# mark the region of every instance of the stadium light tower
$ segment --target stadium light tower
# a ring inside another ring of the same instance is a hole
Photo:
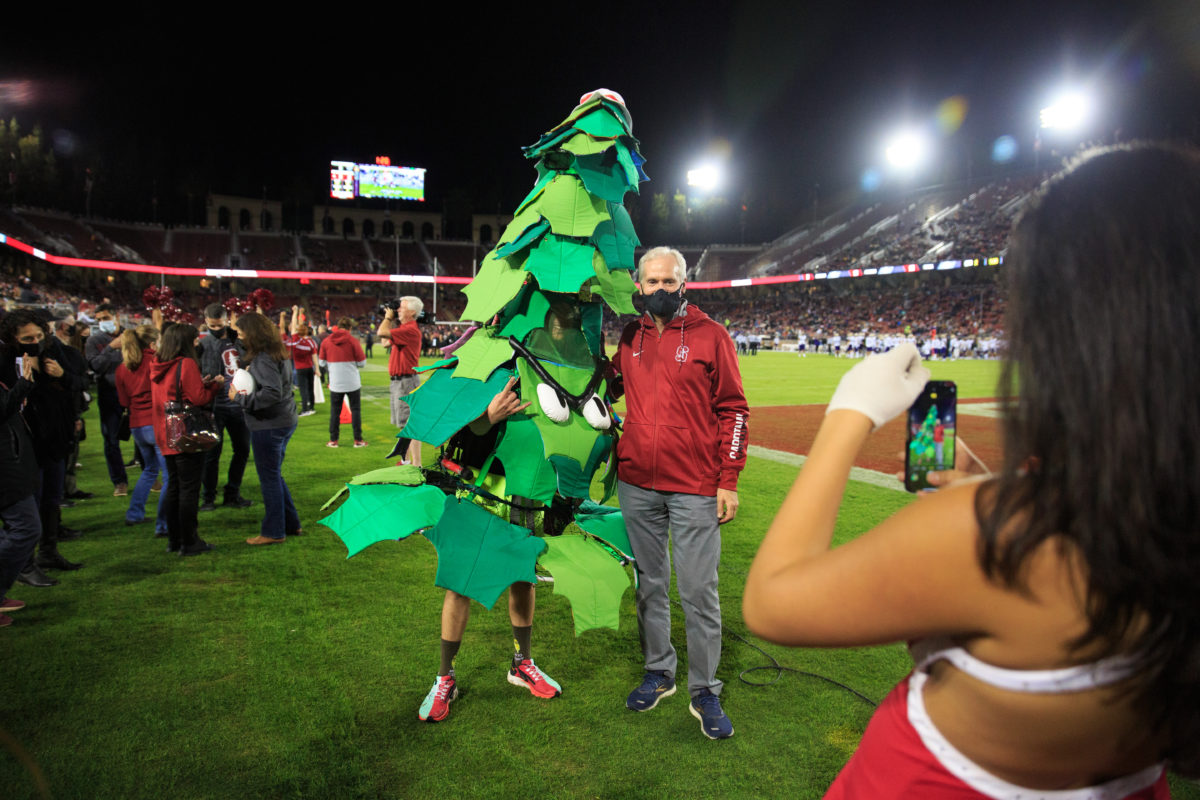
[[[906,171],[912,171],[920,167],[927,159],[930,153],[930,147],[928,138],[917,131],[909,129],[896,133],[888,142],[885,148],[885,156],[887,160],[894,168]]]
[[[687,185],[704,192],[711,192],[721,185],[721,172],[714,164],[703,164],[687,171]]]
[[[1090,98],[1080,90],[1061,95],[1052,105],[1041,109],[1040,114],[1040,127],[1044,129],[1055,129],[1070,133],[1077,131],[1083,127],[1091,117],[1092,105]]]

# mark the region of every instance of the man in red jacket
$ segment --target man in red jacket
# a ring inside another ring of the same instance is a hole
[[[686,616],[689,711],[700,720],[702,731],[711,739],[728,738],[734,731],[718,700],[723,684],[715,677],[721,650],[721,615],[717,588],[720,553],[719,524],[733,520],[738,507],[737,480],[746,460],[748,410],[733,343],[724,327],[684,300],[686,264],[679,251],[659,246],[648,251],[639,262],[639,282],[647,313],[623,330],[614,363],[626,393],[627,415],[617,448],[620,503],[638,570],[637,600],[645,664],[644,682],[627,697],[627,708],[645,712],[675,692],[676,654],[670,640],[670,538],[674,557],[677,582]]]

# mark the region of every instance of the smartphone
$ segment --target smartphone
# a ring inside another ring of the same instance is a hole
[[[929,472],[953,469],[955,461],[956,406],[957,392],[955,383],[950,381],[929,381],[920,395],[909,409],[906,421],[905,474],[905,489],[911,493],[930,488],[927,478]]]

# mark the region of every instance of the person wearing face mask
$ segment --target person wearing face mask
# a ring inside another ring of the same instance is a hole
[[[200,512],[215,511],[221,454],[227,437],[234,453],[229,462],[223,496],[223,506],[244,509],[254,502],[240,495],[240,488],[250,453],[250,433],[242,406],[229,400],[223,391],[217,395],[214,414],[221,441],[205,454]],[[208,334],[201,338],[198,349],[201,369],[205,380],[223,376],[228,386],[245,351],[223,305],[214,302],[205,308],[205,321],[208,328]]]
[[[20,575],[22,582],[35,586],[54,585],[41,569],[76,570],[82,565],[67,560],[58,551],[60,520],[59,504],[62,499],[66,458],[73,449],[76,397],[82,386],[82,376],[63,368],[63,348],[49,333],[48,326],[36,312],[21,309],[8,313],[0,322],[0,381],[14,386],[27,358],[31,361],[35,384],[28,397],[22,414],[32,434],[38,477],[35,492],[42,529],[37,556]]]
[[[85,348],[85,357],[97,381],[97,397],[102,435],[104,443],[104,455],[110,478],[114,486],[113,496],[123,497],[128,495],[128,481],[118,433],[123,412],[115,385],[115,371],[122,362],[120,331],[113,306],[106,303],[97,306],[94,317],[96,321],[92,334],[88,337]]]
[[[627,709],[646,712],[675,692],[677,657],[670,638],[671,545],[680,595],[686,612],[689,712],[700,720],[702,732],[710,739],[729,738],[734,730],[718,699],[724,684],[715,677],[721,653],[722,622],[717,588],[721,541],[718,525],[733,520],[738,509],[737,480],[746,460],[748,410],[733,344],[725,328],[684,299],[686,264],[678,250],[658,246],[645,253],[639,263],[639,279],[645,314],[624,328],[613,363],[626,395],[627,411],[623,434],[617,444],[618,494],[638,573],[637,601],[645,667],[643,681],[626,699]]]
[[[20,411],[34,385],[33,359],[23,360],[21,370],[15,381],[0,380],[0,519],[4,523],[0,531],[0,627],[10,626],[13,620],[6,614],[26,607],[23,601],[6,596],[20,572],[24,569],[35,549],[41,530],[41,524],[34,492],[36,484],[37,469],[32,438]]]

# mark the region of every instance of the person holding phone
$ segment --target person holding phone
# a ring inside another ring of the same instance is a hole
[[[873,430],[907,408],[929,377],[911,344],[859,363],[839,384],[804,468],[768,531],[748,575],[742,612],[753,633],[790,646],[846,647],[908,640],[915,668],[879,705],[856,752],[825,795],[830,798],[1038,797],[1050,790],[1055,798],[1167,798],[1165,766],[1190,777],[1200,774],[1200,646],[1197,515],[1200,510],[1200,330],[1200,152],[1141,144],[1091,153],[1047,185],[1016,228],[1007,255],[1009,349],[998,395],[1015,398],[1002,421],[1006,460],[997,474],[959,482],[925,495],[855,540],[830,550],[838,506],[857,453]],[[1145,340],[1175,342],[1170,350],[1146,351]]]
[[[208,406],[225,384],[225,375],[202,376],[196,345],[199,335],[197,328],[188,324],[177,323],[165,327],[151,368],[150,381],[152,397],[154,436],[164,457],[168,477],[163,487],[168,533],[168,552],[188,557],[210,551],[213,547],[198,536],[198,514],[201,488],[206,452],[182,452],[167,445],[166,431],[166,404],[172,401],[182,401],[195,406]]]

